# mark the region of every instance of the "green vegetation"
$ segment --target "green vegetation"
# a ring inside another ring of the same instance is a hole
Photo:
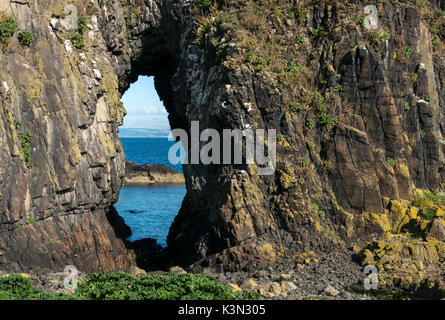
[[[337,84],[335,87],[335,89],[338,93],[339,92],[343,91],[343,88],[341,84]]]
[[[216,50],[216,56],[218,64],[219,64],[226,60],[226,51],[224,47],[225,42],[219,41],[221,42],[213,41],[214,42],[213,44]]]
[[[133,0],[121,0],[121,5],[123,6],[127,6],[131,5]]]
[[[314,91],[312,98],[312,104],[313,106],[317,106],[321,105],[324,101],[325,99],[323,95],[319,92],[318,91]]]
[[[23,152],[24,157],[24,161],[26,165],[27,168],[32,168],[33,165],[31,159],[31,152],[30,147],[33,142],[33,136],[32,134],[28,134],[22,131],[20,131],[22,127],[22,123],[18,120],[14,120],[13,123],[15,129],[19,131],[18,135],[19,139]]]
[[[430,102],[432,101],[431,97],[428,95],[424,95],[423,98],[425,101]]]
[[[421,208],[421,212],[422,218],[428,220],[432,220],[436,218],[438,210],[442,210],[441,207],[445,206],[445,193],[425,192],[425,193],[416,197],[412,203],[415,206]]]
[[[18,275],[12,275],[8,277],[0,277],[0,300],[47,300],[70,299],[70,296],[66,295],[60,294],[55,295],[46,293],[42,290],[35,288],[32,284],[31,280]]]
[[[99,0],[98,2],[100,7],[102,7],[106,4],[106,0]]]
[[[418,80],[419,75],[416,73],[411,73],[409,76],[410,79],[413,84],[417,82]]]
[[[417,196],[413,202],[413,206],[414,205],[421,208],[429,207],[432,205],[444,206],[445,204],[445,194],[441,193],[427,192],[423,195],[421,195]]]
[[[311,128],[315,127],[316,123],[315,122],[312,118],[308,118],[306,122],[306,125],[310,128]]]
[[[326,170],[331,170],[332,168],[332,162],[330,160],[327,160],[323,161],[323,168]]]
[[[317,116],[321,125],[334,126],[338,123],[338,119],[337,118],[331,117],[327,114],[327,107],[324,105],[320,105],[318,109],[318,111]]]
[[[257,57],[256,62],[256,63],[258,66],[258,70],[263,70],[265,65],[267,65],[267,59],[266,59],[262,57]]]
[[[402,51],[402,55],[406,58],[408,59],[410,58],[412,54],[412,50],[411,48],[407,46],[403,46],[401,50]]]
[[[320,28],[312,29],[311,31],[312,35],[313,35],[318,38],[320,38],[324,37],[327,33],[324,28],[323,26],[318,27]]]
[[[280,142],[284,140],[284,135],[282,134],[277,134],[277,138],[276,136],[278,142]]]
[[[211,6],[212,2],[211,0],[198,0],[198,6],[203,9],[207,9]]]
[[[420,136],[422,139],[426,136],[426,132],[424,130],[420,129],[419,132]]]
[[[387,32],[374,30],[370,32],[369,37],[369,38],[372,43],[378,44],[382,41],[391,39],[390,38],[390,36]]]
[[[390,166],[394,167],[396,164],[396,163],[395,159],[394,159],[390,157],[387,158],[387,162]]]
[[[16,130],[20,130],[22,125],[22,123],[20,121],[15,119],[13,122],[13,124]]]
[[[304,157],[302,158],[301,158],[300,162],[303,167],[305,167],[309,166],[310,162],[310,160],[308,158]]]
[[[294,82],[301,70],[303,66],[294,62],[290,62],[285,59],[282,59],[280,63],[281,63],[281,66],[277,66],[274,68],[277,73],[277,78],[284,84],[289,86],[290,85]]]
[[[22,132],[19,132],[18,137],[19,135],[19,140],[22,148],[24,157],[24,161],[26,165],[27,168],[32,168],[33,166],[31,159],[30,148],[30,147],[33,142],[33,135]]]
[[[17,28],[17,26],[14,17],[8,17],[1,20],[0,21],[0,42],[1,42],[5,43],[6,42],[12,37],[15,32]]]
[[[409,102],[405,102],[404,104],[404,108],[407,112],[408,111],[410,110],[410,106]]]
[[[24,223],[20,224],[23,226],[24,225],[33,225],[35,222],[35,220],[31,218],[26,218]]]
[[[207,275],[196,275],[192,274],[176,275],[171,274],[134,277],[125,273],[119,273],[106,275],[92,274],[87,276],[86,280],[79,280],[78,287],[76,291],[72,294],[50,294],[34,287],[31,280],[17,275],[6,277],[0,277],[0,300],[257,300],[261,299],[260,295],[256,292],[248,291],[242,295],[233,293],[231,288],[220,284],[213,276]]]
[[[281,8],[279,7],[274,7],[272,12],[276,15],[280,15],[282,12]]]
[[[431,220],[435,219],[436,215],[436,209],[434,208],[426,208],[422,210],[422,218],[426,220]]]
[[[362,28],[366,27],[365,26],[365,18],[363,17],[357,18],[359,17],[350,17],[349,20],[354,24]]]
[[[289,108],[294,112],[301,111],[303,107],[301,103],[295,102],[290,102],[289,104]]]
[[[83,48],[85,45],[85,40],[83,36],[81,34],[77,33],[73,35],[71,40],[74,46],[79,49]]]
[[[313,211],[317,214],[322,218],[326,217],[325,216],[325,212],[321,210],[320,209],[319,205],[317,204],[316,203],[313,207]]]
[[[86,31],[87,27],[87,18],[84,16],[79,16],[78,21],[78,25],[77,30],[79,34],[81,34]]]
[[[307,8],[303,7],[301,7],[297,9],[297,11],[296,16],[299,23],[302,23],[306,21],[306,18]]]
[[[26,31],[21,31],[18,36],[20,43],[26,46],[30,47],[33,41],[34,41],[34,37],[32,33],[28,31],[24,30]]]
[[[435,48],[439,48],[441,44],[441,41],[438,35],[437,36],[436,34],[432,36],[432,41],[434,49]]]

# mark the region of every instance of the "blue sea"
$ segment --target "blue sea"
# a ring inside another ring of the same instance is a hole
[[[160,185],[156,186],[128,186],[121,189],[118,203],[115,204],[116,209],[123,218],[132,231],[132,235],[128,240],[133,241],[145,238],[152,238],[157,240],[159,245],[166,246],[166,239],[171,225],[180,208],[186,193],[186,186],[171,185]],[[127,161],[132,161],[138,164],[164,164],[178,171],[182,172],[182,165],[172,165],[168,159],[168,151],[174,143],[165,138],[121,138],[126,156]]]

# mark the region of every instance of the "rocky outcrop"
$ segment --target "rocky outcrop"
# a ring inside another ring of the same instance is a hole
[[[445,226],[443,218],[445,212],[442,208],[445,203],[444,194],[433,195],[419,193],[413,201],[401,201],[385,199],[386,207],[383,213],[379,215],[375,214],[363,224],[381,229],[385,234],[384,238],[368,242],[361,248],[355,246],[361,266],[375,266],[378,271],[378,288],[397,288],[402,290],[423,292],[424,297],[432,295],[438,298],[444,298],[443,284],[445,261],[445,244],[444,240]],[[356,220],[357,225],[361,224]]]
[[[169,249],[184,265],[198,260],[192,268],[196,270],[214,269],[225,270],[263,267],[284,256],[292,257],[294,253],[308,249],[325,250],[349,241],[382,237],[386,232],[372,221],[372,214],[383,213],[386,199],[413,199],[417,189],[438,189],[443,182],[444,151],[442,126],[444,99],[443,83],[438,75],[444,72],[443,59],[439,59],[443,50],[443,18],[438,15],[438,8],[432,1],[429,7],[385,1],[377,5],[380,29],[371,31],[363,28],[363,0],[348,5],[335,1],[322,2],[298,1],[290,3],[270,4],[263,6],[264,16],[259,17],[251,13],[258,9],[252,2],[233,7],[210,8],[200,17],[197,39],[202,48],[188,47],[180,63],[185,69],[187,87],[192,88],[186,109],[189,120],[200,120],[201,128],[276,128],[279,132],[277,171],[274,176],[257,176],[255,166],[185,166],[184,171],[187,181],[188,192],[182,208],[172,227],[168,241]],[[208,84],[203,94],[196,93],[196,83]],[[203,116],[203,109],[211,114]],[[196,55],[201,66],[196,65]]]
[[[116,200],[124,177],[124,155],[116,131],[125,113],[119,101],[121,95],[139,75],[154,75],[156,88],[167,109],[171,126],[189,131],[191,121],[199,121],[201,129],[278,129],[277,169],[273,176],[258,176],[256,165],[184,165],[187,195],[168,237],[169,255],[181,266],[192,264],[195,270],[220,270],[258,268],[305,250],[326,250],[352,240],[382,236],[384,232],[377,223],[368,228],[361,217],[364,210],[370,218],[386,209],[385,199],[412,199],[417,189],[438,189],[444,182],[444,102],[443,21],[437,1],[395,3],[385,0],[378,3],[379,29],[370,31],[363,27],[363,11],[366,1],[270,1],[261,5],[254,1],[200,3],[178,0],[76,1],[78,12],[86,18],[86,30],[75,31],[64,28],[64,7],[72,2],[61,0],[29,0],[25,1],[2,1],[0,8],[16,18],[18,29],[31,31],[36,40],[28,47],[13,35],[2,48],[0,74],[2,84],[0,126],[0,266],[59,268],[67,264],[75,264],[84,271],[126,269],[135,261],[133,255],[116,236],[105,215]]]
[[[1,102],[0,111],[0,269],[43,268],[62,271],[65,265],[74,265],[82,271],[102,271],[127,270],[134,262],[134,256],[117,237],[106,217],[110,207],[117,200],[124,173],[125,158],[117,132],[125,111],[119,103],[115,74],[111,64],[111,56],[102,54],[106,44],[100,35],[97,19],[88,16],[88,50],[77,50],[71,41],[72,31],[65,30],[60,23],[64,8],[68,1],[0,1],[2,16],[14,17],[17,30],[11,37],[3,40],[0,57]],[[18,34],[25,30],[30,31],[34,38],[29,47],[20,43]]]
[[[125,176],[124,185],[129,186],[147,185],[158,184],[185,184],[185,179],[183,174],[173,169],[164,165],[138,165],[133,162],[126,162],[126,171]]]

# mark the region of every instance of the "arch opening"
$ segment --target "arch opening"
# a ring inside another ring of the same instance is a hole
[[[166,250],[167,238],[170,228],[182,205],[186,192],[185,181],[182,169],[182,164],[171,164],[168,158],[169,149],[176,143],[168,139],[171,131],[169,117],[164,105],[159,96],[157,89],[164,86],[160,80],[155,87],[154,77],[144,76],[139,76],[124,93],[121,100],[127,112],[124,122],[119,131],[119,135],[126,158],[126,171],[125,182],[120,191],[119,200],[114,206],[115,210],[115,216],[121,217],[127,226],[121,236],[126,242],[128,247],[135,250],[138,260],[138,265],[146,270],[161,267],[165,262],[160,258]]]

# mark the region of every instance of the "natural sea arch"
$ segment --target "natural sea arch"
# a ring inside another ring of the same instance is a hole
[[[121,98],[127,113],[124,119],[124,124],[120,129],[119,135],[125,151],[126,162],[134,162],[140,165],[148,164],[153,165],[164,165],[182,173],[182,163],[173,164],[168,160],[169,150],[175,143],[168,138],[171,132],[167,117],[167,113],[155,90],[153,78],[140,76],[136,82],[132,84]],[[130,229],[126,240],[130,241],[129,247],[137,247],[136,253],[150,252],[152,256],[138,257],[138,261],[142,262],[141,268],[153,268],[153,256],[162,252],[160,247],[155,248],[155,239],[158,246],[166,247],[166,241],[169,229],[180,208],[185,195],[185,185],[169,185],[162,184],[158,185],[126,185],[120,190],[119,200],[114,206],[121,217],[125,219],[125,223]],[[143,249],[149,244],[152,248]]]
[[[1,1],[1,10],[10,10],[17,22],[18,30],[30,30],[36,37],[31,47],[21,45],[15,34],[0,56],[1,95],[0,132],[0,269],[42,268],[61,269],[70,263],[86,271],[128,270],[134,258],[117,237],[105,217],[117,198],[123,179],[124,159],[117,133],[124,115],[120,97],[139,76],[154,76],[157,91],[168,112],[171,127],[189,131],[191,121],[199,121],[201,129],[242,129],[248,126],[264,129],[277,129],[282,138],[277,150],[279,161],[275,174],[260,177],[253,166],[187,165],[184,170],[188,192],[168,236],[168,252],[173,262],[197,271],[251,269],[267,266],[282,256],[310,250],[330,250],[339,244],[338,240],[366,239],[384,232],[380,224],[360,225],[361,212],[383,212],[386,199],[412,198],[416,188],[435,190],[444,183],[443,116],[442,85],[436,74],[444,65],[423,44],[431,42],[431,36],[417,8],[403,4],[381,3],[381,20],[406,37],[419,64],[417,84],[397,81],[401,74],[413,72],[406,65],[380,59],[375,47],[357,29],[341,25],[320,42],[307,32],[332,21],[332,14],[342,14],[338,4],[315,3],[308,6],[306,21],[276,28],[275,15],[266,16],[267,43],[279,39],[291,47],[298,44],[295,35],[305,35],[305,42],[319,56],[290,54],[289,59],[305,59],[298,62],[309,68],[308,90],[321,90],[322,79],[333,85],[341,84],[342,89],[330,93],[335,99],[331,114],[340,120],[329,135],[321,124],[309,130],[306,121],[309,114],[292,112],[289,103],[299,99],[299,92],[285,86],[274,87],[273,69],[263,73],[243,58],[248,54],[230,33],[240,31],[255,39],[254,25],[244,22],[242,13],[234,30],[211,17],[211,9],[197,10],[194,2],[179,0],[134,0],[128,7],[121,1],[92,2],[76,1],[89,24],[84,48],[75,47],[72,41],[73,31],[66,30],[60,22],[64,17],[63,9],[70,1],[59,0]],[[217,2],[220,12],[246,13],[242,4]],[[415,109],[405,110],[400,91],[413,93]],[[314,170],[299,166],[303,158],[311,160]],[[31,146],[20,143],[20,138],[34,136]],[[316,206],[326,214],[322,217],[312,209]],[[388,158],[395,160],[397,166],[388,165]],[[392,49],[395,33],[387,43]],[[326,170],[325,161],[331,161],[330,170]],[[342,98],[355,103],[343,105]],[[424,140],[419,133],[420,125],[424,133]],[[290,2],[290,10],[298,9]]]

